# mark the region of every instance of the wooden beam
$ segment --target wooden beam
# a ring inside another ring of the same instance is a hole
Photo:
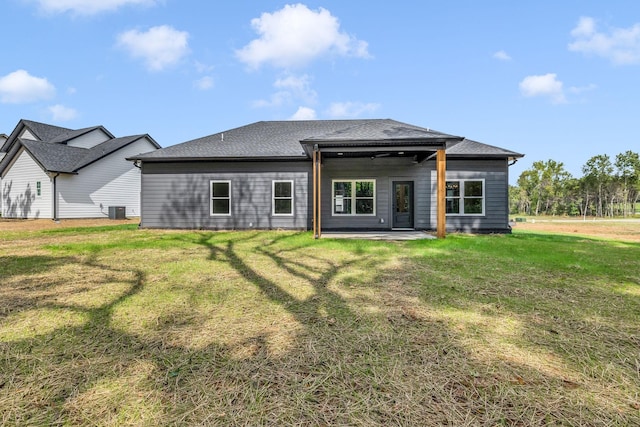
[[[437,152],[436,164],[437,178],[437,238],[445,238],[446,234],[446,153],[444,149],[439,149]]]
[[[313,168],[312,167],[313,203],[313,217],[312,221],[314,238],[316,239],[318,238],[317,227],[317,165],[316,163],[317,153],[314,149],[312,156]]]
[[[317,195],[318,203],[318,238],[320,238],[322,233],[321,226],[322,208],[321,204],[322,196],[321,188],[322,188],[321,184],[322,176],[321,169],[322,171],[322,156],[320,151],[318,151],[317,158],[318,163],[317,167],[318,183],[318,197]]]

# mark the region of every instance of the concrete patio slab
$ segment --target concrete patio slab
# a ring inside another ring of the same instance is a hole
[[[415,231],[377,231],[355,232],[322,232],[321,238],[346,239],[382,240],[395,241],[420,240],[421,239],[437,239],[434,235],[421,231]]]

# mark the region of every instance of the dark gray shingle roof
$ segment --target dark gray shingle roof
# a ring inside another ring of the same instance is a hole
[[[62,144],[56,144],[46,143],[39,141],[27,140],[19,139],[19,143],[26,148],[38,163],[42,166],[44,170],[51,172],[59,172],[74,173],[72,166],[81,158],[86,155],[88,150],[83,148],[69,146]]]
[[[49,140],[42,140],[47,142],[56,143],[67,143],[73,139],[83,135],[97,129],[100,129],[106,133],[111,139],[115,137],[106,129],[102,126],[94,126],[90,127],[76,130],[70,130],[69,132],[61,134],[54,138]]]
[[[352,126],[347,126],[342,129],[322,135],[317,135],[306,138],[303,142],[339,142],[344,143],[348,141],[394,141],[398,142],[430,139],[451,138],[461,138],[424,128],[388,119],[384,120],[366,120],[358,121]]]
[[[39,139],[42,141],[49,141],[74,130],[70,129],[56,126],[33,121],[29,120],[21,120],[22,123],[27,126],[30,131]]]
[[[448,144],[446,152],[448,156],[463,157],[479,157],[520,158],[524,155],[513,151],[467,139],[466,138],[459,142],[453,142]]]
[[[92,163],[147,135],[137,135],[125,137],[110,139],[91,148],[83,148],[68,146],[64,144],[58,144],[44,143],[40,141],[24,140],[20,139],[19,141],[31,154],[40,165],[47,171],[51,172],[70,173],[75,173],[80,169],[87,166]]]
[[[515,153],[433,130],[404,123],[389,119],[367,119],[365,120],[322,120],[300,121],[262,121],[189,141],[152,152],[131,157],[130,160],[158,161],[217,159],[303,159],[308,158],[301,144],[309,145],[318,142],[340,145],[354,144],[358,142],[377,143],[403,143],[409,141],[449,141],[451,153],[476,157],[486,155],[497,157],[522,156]]]

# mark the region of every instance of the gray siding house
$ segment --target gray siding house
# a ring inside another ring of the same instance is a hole
[[[508,215],[508,167],[522,154],[452,135],[388,119],[364,120],[265,121],[254,123],[148,153],[128,157],[141,168],[141,227],[159,228],[230,229],[313,229],[316,236],[327,230],[378,230],[411,229],[447,231],[484,232],[509,232]]]

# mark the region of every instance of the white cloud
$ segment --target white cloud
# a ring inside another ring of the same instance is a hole
[[[72,108],[66,107],[60,104],[56,104],[47,108],[52,117],[53,121],[67,121],[75,119],[78,115],[78,111]]]
[[[311,78],[308,74],[301,75],[287,74],[283,77],[279,78],[274,82],[273,86],[279,90],[271,95],[270,99],[266,100],[258,100],[253,103],[254,107],[275,107],[290,104],[296,101],[303,101],[304,103],[311,104],[315,103],[317,99],[317,92],[311,88]]]
[[[590,85],[577,87],[575,86],[569,87],[567,90],[573,94],[582,94],[582,93],[591,91],[597,89],[597,85],[593,84],[588,84]]]
[[[201,78],[197,80],[196,80],[194,84],[197,89],[202,90],[208,90],[213,88],[214,86],[214,82],[212,77],[210,76],[205,76]]]
[[[290,118],[289,120],[315,120],[317,117],[316,111],[314,109],[307,107],[302,107],[302,106],[298,108],[298,109]]]
[[[5,103],[19,104],[24,103],[28,103],[51,98],[55,95],[55,87],[45,78],[31,76],[26,70],[18,70],[0,78],[0,102]]]
[[[351,56],[363,58],[370,57],[367,48],[368,44],[340,30],[340,22],[329,11],[323,8],[314,11],[302,4],[287,5],[282,9],[272,13],[263,13],[260,17],[252,20],[251,25],[259,36],[241,49],[236,51],[236,55],[239,60],[252,68],[257,68],[266,63],[283,68],[300,67],[305,65],[317,58],[327,55]]]
[[[128,51],[131,56],[143,60],[150,71],[159,71],[178,62],[189,53],[188,42],[189,33],[184,31],[179,31],[170,26],[164,25],[150,28],[147,32],[143,32],[136,30],[129,30],[118,35],[118,45]]]
[[[636,24],[628,28],[611,28],[608,33],[597,31],[597,27],[595,19],[588,17],[581,17],[575,28],[571,31],[574,41],[567,46],[569,50],[586,54],[591,54],[602,57],[609,60],[614,64],[619,65],[627,65],[640,63],[640,24]]]
[[[205,64],[195,60],[194,65],[198,73],[208,73],[214,70],[215,67],[211,65]]]
[[[504,61],[509,61],[512,59],[510,55],[505,52],[504,50],[499,50],[501,51],[498,51],[493,54],[493,58]]]
[[[46,13],[64,13],[69,12],[78,15],[92,15],[104,12],[113,11],[121,7],[129,5],[136,5],[151,6],[156,4],[158,0],[31,0],[38,4],[40,10]]]
[[[540,96],[545,97],[549,97],[553,103],[565,103],[566,101],[563,88],[563,83],[557,79],[557,75],[554,73],[549,73],[544,75],[534,75],[525,77],[519,84],[520,90],[523,96],[528,97],[536,97]]]
[[[370,114],[378,110],[381,104],[372,103],[352,102],[337,102],[330,105],[327,113],[330,117],[337,118],[354,118],[359,117],[365,114]]]

